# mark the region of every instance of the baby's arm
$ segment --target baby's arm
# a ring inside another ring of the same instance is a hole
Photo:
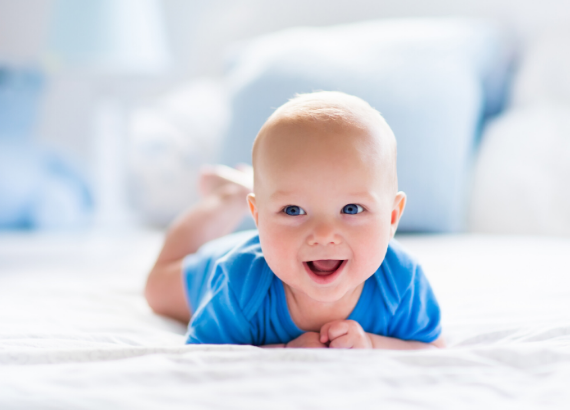
[[[320,341],[320,334],[316,332],[305,332],[305,333],[285,344],[281,344],[265,345],[260,347],[267,348],[327,348],[328,346]]]
[[[351,320],[337,320],[326,324],[321,328],[320,337],[320,342],[325,344],[328,343],[330,348],[367,348],[397,350],[413,350],[437,347],[440,348],[446,347],[444,341],[441,337],[430,343],[426,343],[415,341],[409,341],[368,333],[364,331],[358,322]]]
[[[403,350],[417,350],[429,348],[444,348],[446,347],[444,339],[440,336],[439,338],[434,341],[430,343],[426,343],[417,341],[409,341],[367,333],[371,340],[374,349]]]

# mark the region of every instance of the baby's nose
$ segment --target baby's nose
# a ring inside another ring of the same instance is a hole
[[[325,221],[321,221],[315,225],[311,233],[308,238],[308,245],[330,245],[328,244],[336,245],[341,243],[341,237],[334,223],[329,222]]]

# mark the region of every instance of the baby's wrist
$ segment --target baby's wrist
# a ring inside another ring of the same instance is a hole
[[[371,348],[375,348],[374,341],[374,335],[370,333],[366,332],[365,333],[366,337],[368,340],[370,349]]]

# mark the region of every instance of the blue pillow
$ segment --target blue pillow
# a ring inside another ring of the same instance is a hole
[[[463,230],[470,159],[483,119],[501,109],[509,76],[513,52],[509,38],[498,28],[491,24],[479,21],[446,18],[442,19],[416,19],[376,21],[322,28],[295,28],[257,38],[244,47],[233,63],[228,76],[231,93],[232,119],[222,147],[222,162],[232,166],[240,162],[250,163],[252,142],[263,123],[274,110],[296,94],[320,90],[338,90],[361,97],[381,112],[394,131],[398,142],[398,164],[399,188],[408,194],[408,204],[400,225],[400,231],[429,232],[454,232]]]

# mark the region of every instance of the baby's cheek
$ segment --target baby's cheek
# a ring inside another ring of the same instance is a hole
[[[371,235],[363,235],[357,240],[358,245],[352,249],[356,249],[356,259],[361,270],[363,275],[370,275],[378,269],[384,258],[388,244],[388,239],[380,236],[376,233]]]
[[[285,272],[290,269],[290,265],[295,263],[296,259],[295,250],[297,248],[295,245],[295,240],[291,233],[284,229],[282,229],[278,226],[274,226],[270,229],[264,230],[260,228],[260,239],[263,252],[267,262],[272,270],[277,273],[280,272]]]

